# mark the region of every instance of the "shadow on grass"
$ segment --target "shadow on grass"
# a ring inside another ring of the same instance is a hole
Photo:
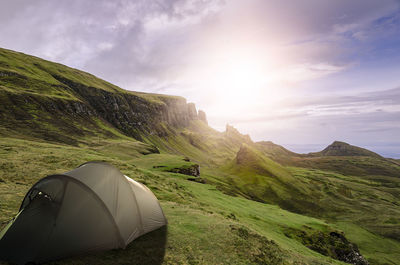
[[[162,264],[164,259],[167,240],[167,226],[164,226],[150,233],[146,234],[132,242],[125,250],[118,250],[122,256],[124,251],[129,252],[129,257],[133,257],[130,264],[153,264],[155,265]]]
[[[158,265],[162,264],[164,259],[167,240],[167,226],[163,226],[163,227],[139,237],[127,246],[126,249],[120,249],[98,252],[90,254],[73,257],[57,261],[46,263],[48,265],[85,265],[89,264],[94,265],[100,265],[125,264],[134,265],[138,264],[142,265]],[[0,261],[0,265],[8,265],[10,264]]]
[[[66,265],[72,264],[76,265],[81,264],[95,264],[93,265],[102,264],[106,265],[117,264],[128,264],[133,265],[137,264],[144,265],[157,265],[162,264],[164,259],[167,240],[167,226],[164,226],[156,230],[146,234],[136,239],[127,246],[126,249],[121,249],[99,252],[91,254],[48,263],[54,265]]]

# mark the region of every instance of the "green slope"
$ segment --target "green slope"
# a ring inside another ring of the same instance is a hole
[[[304,212],[305,207],[315,208],[317,206],[302,199],[310,193],[307,186],[295,179],[288,170],[270,159],[254,148],[244,143],[237,153],[235,158],[219,170],[230,175],[225,177],[229,180],[229,186],[237,188],[241,193],[246,195],[250,198],[254,200],[277,204],[287,209],[298,212]]]
[[[158,197],[169,221],[165,251],[165,264],[172,264],[343,264],[338,261],[320,254],[308,248],[297,238],[291,235],[288,231],[314,231],[326,235],[331,231],[341,231],[324,221],[288,212],[278,207],[224,194],[211,185],[197,183],[186,180],[187,176],[163,171],[152,165],[162,163],[181,163],[182,158],[163,154],[147,156],[135,156],[122,158],[116,154],[104,154],[95,147],[74,147],[8,138],[0,140],[1,149],[0,158],[0,200],[1,222],[9,219],[14,216],[25,193],[34,182],[46,175],[66,171],[88,160],[105,160],[117,166],[125,174],[147,185]],[[152,264],[151,256],[158,250],[150,243],[162,233],[156,232],[136,240],[127,250],[109,251],[63,260],[55,264],[118,264],[142,260],[136,264]],[[378,241],[387,245],[392,253],[385,253],[385,257],[391,259],[399,258],[394,250],[400,246],[380,237]],[[373,235],[365,231],[367,239]],[[360,252],[368,257],[368,252]]]
[[[372,157],[381,158],[381,156],[373,152],[366,149],[351,145],[347,143],[338,141],[335,141],[330,145],[320,152],[316,153],[310,153],[310,155],[321,156],[365,156]]]
[[[289,150],[288,150],[282,146],[272,143],[274,142],[268,141],[261,141],[255,143],[258,150],[265,154],[266,155],[274,159],[278,159],[279,158],[284,159],[289,157],[298,156],[302,156]]]
[[[281,148],[274,146],[275,156],[267,153],[265,149],[260,149],[258,144],[243,144],[242,148],[235,144],[240,137],[231,140],[225,133],[202,131],[197,127],[192,133],[202,135],[201,141],[197,141],[197,146],[206,146],[204,151],[178,137],[168,137],[168,142],[161,140],[166,146],[172,139],[173,145],[180,154],[199,159],[202,169],[202,176],[215,185],[226,194],[236,195],[254,200],[277,204],[286,209],[325,219],[333,223],[339,223],[341,227],[358,227],[358,231],[370,231],[371,241],[359,238],[357,232],[350,235],[361,242],[363,247],[372,253],[369,257],[384,263],[388,252],[381,253],[385,248],[396,249],[396,241],[387,241],[383,245],[374,244],[372,238],[381,236],[399,240],[400,225],[397,219],[400,214],[400,208],[396,198],[400,196],[400,179],[389,175],[395,174],[397,169],[391,165],[386,167],[389,161],[381,158],[362,156],[341,156],[311,157],[295,154],[289,151],[291,155],[286,156],[281,153],[288,153]],[[303,167],[284,167],[270,159],[278,157],[288,160],[298,159]],[[219,161],[220,167],[202,162],[205,153],[207,158],[219,158],[211,161]],[[340,174],[339,171],[354,172],[358,174]],[[230,148],[224,149],[222,146],[227,146],[231,144]],[[235,154],[227,150],[238,150]],[[321,161],[326,161],[325,166],[321,165]],[[378,174],[370,175],[371,171]],[[347,165],[354,164],[353,168]],[[327,168],[319,171],[318,168]],[[396,264],[395,259],[391,260]],[[216,146],[221,146],[219,150]]]
[[[21,93],[25,92],[42,95],[44,94],[53,97],[60,97],[70,99],[77,99],[74,95],[73,91],[69,90],[65,84],[60,80],[69,80],[72,82],[79,83],[88,87],[94,87],[111,92],[118,92],[131,93],[144,98],[148,98],[154,101],[159,101],[157,94],[149,94],[137,92],[128,92],[110,83],[100,79],[88,73],[56,63],[32,56],[10,50],[0,48],[0,71],[1,75],[0,84],[3,88],[16,93]]]

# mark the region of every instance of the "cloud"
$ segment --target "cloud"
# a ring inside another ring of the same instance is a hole
[[[231,122],[242,131],[248,133],[250,127],[253,140],[259,140],[268,139],[289,147],[294,151],[303,152],[316,151],[337,139],[357,145],[368,147],[386,156],[393,157],[400,157],[400,150],[394,147],[400,145],[400,88],[389,89],[389,90],[361,93],[354,95],[340,95],[332,97],[301,99],[286,108],[281,108],[276,112],[269,112],[264,115],[255,116],[244,119],[236,119]],[[311,147],[303,144],[314,143]]]
[[[6,2],[0,10],[2,26],[0,30],[0,45],[9,48],[26,52],[67,64],[74,67],[83,68],[108,79],[114,76],[114,69],[128,69],[145,74],[152,74],[150,69],[161,68],[165,70],[172,61],[168,56],[171,52],[171,46],[185,40],[178,37],[184,33],[184,28],[197,21],[203,16],[217,8],[219,1],[166,1],[149,2],[145,1],[80,1],[76,0],[55,2],[39,0],[34,2],[10,1]],[[119,74],[120,80],[129,79],[132,74],[125,72]],[[154,70],[153,79],[160,71]]]
[[[1,9],[0,20],[3,26],[0,30],[0,45],[10,48],[27,52],[89,71],[128,89],[141,89],[150,90],[168,86],[173,87],[176,81],[183,83],[187,80],[179,74],[196,62],[195,58],[210,41],[210,37],[224,46],[236,43],[243,38],[257,42],[262,46],[277,50],[289,57],[281,71],[287,73],[289,82],[295,82],[313,79],[345,70],[351,60],[341,58],[340,54],[354,50],[342,44],[349,40],[349,31],[356,39],[362,39],[370,36],[368,29],[370,24],[398,8],[398,2],[388,0],[376,2],[371,0],[345,1],[318,1],[314,0],[292,1],[211,1],[185,1],[181,0],[152,2],[146,1],[80,1],[76,0],[55,2],[40,0],[35,2],[17,1],[6,1]],[[391,20],[387,19],[380,24],[390,24]],[[376,35],[381,31],[375,28]]]
[[[217,116],[214,118],[220,122],[229,122],[235,124],[254,124],[258,123],[269,124],[274,124],[278,121],[286,121],[315,118],[316,119],[326,119],[335,120],[338,124],[343,119],[353,120],[355,122],[381,122],[382,120],[393,122],[393,128],[399,127],[395,121],[400,119],[400,87],[387,90],[359,93],[355,95],[345,95],[327,96],[321,97],[317,96],[304,98],[300,97],[293,99],[289,102],[279,101],[272,106],[258,113],[245,113],[241,116],[230,117],[228,116]],[[373,120],[379,116],[380,120]],[[366,118],[371,118],[371,120],[366,120]],[[213,117],[212,112],[209,116]],[[320,125],[325,123],[321,122]]]

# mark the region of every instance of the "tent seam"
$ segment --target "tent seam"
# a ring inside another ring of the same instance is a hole
[[[88,164],[102,164],[107,166],[113,168],[119,172],[120,177],[122,177],[124,182],[127,184],[131,191],[131,193],[138,211],[140,227],[139,233],[142,235],[144,234],[144,229],[142,215],[141,210],[138,203],[136,196],[131,187],[129,182],[119,169],[112,165],[108,163],[101,161],[90,161],[80,165],[78,168]],[[133,233],[131,233],[130,238],[129,236],[128,241],[124,242],[126,241],[122,239],[124,247],[126,247],[129,240]],[[119,234],[121,233],[118,227],[117,225],[117,227]]]
[[[154,198],[161,210],[161,212],[163,216],[165,221],[165,225],[168,224],[168,221],[161,206],[160,202],[153,192],[145,185],[139,182],[136,182],[142,185],[145,189],[147,189]]]
[[[109,217],[114,227],[116,235],[120,245],[124,246],[125,244],[117,224],[112,214],[103,201],[96,192],[95,192],[88,186],[79,180],[73,177],[66,175],[62,174],[58,174],[54,176],[62,176],[75,183],[79,185],[91,193],[94,197],[94,198],[106,212],[106,213]],[[53,176],[55,175],[50,175]]]
[[[143,235],[144,233],[143,221],[142,216],[141,210],[138,203],[136,196],[129,182],[126,178],[125,175],[121,174],[124,180],[129,187],[137,208],[138,210],[139,219],[140,225],[140,235]]]

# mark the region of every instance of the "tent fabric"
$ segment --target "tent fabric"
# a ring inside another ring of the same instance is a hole
[[[29,262],[44,262],[87,252],[119,248],[124,248],[137,237],[163,226],[167,223],[161,207],[156,197],[146,186],[125,176],[115,167],[103,162],[90,162],[63,174],[48,176],[38,181],[27,193],[22,203],[18,214],[0,233],[0,259],[22,264]]]

